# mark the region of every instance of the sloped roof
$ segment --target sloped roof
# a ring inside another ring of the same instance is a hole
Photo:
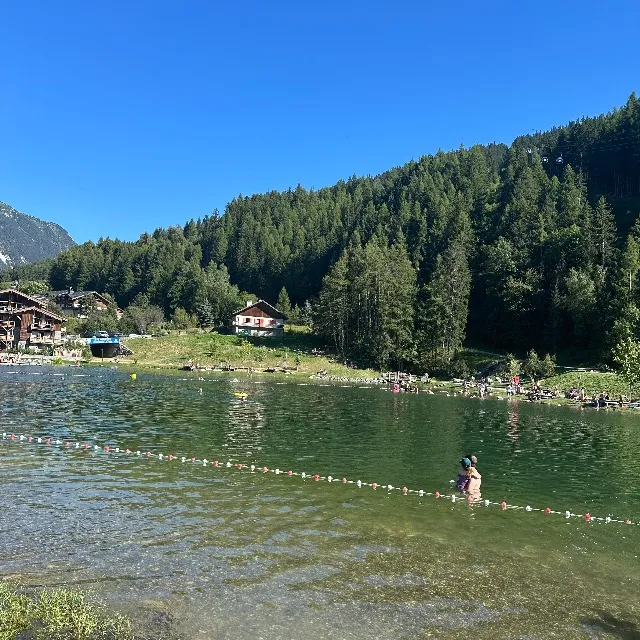
[[[255,303],[247,306],[235,312],[233,315],[242,315],[246,311],[253,308],[258,308],[273,318],[284,319],[285,317],[281,312],[267,302],[263,300],[259,300]]]
[[[0,295],[8,293],[13,293],[18,295],[22,297],[37,303],[38,307],[42,305],[41,298],[21,292],[21,291],[11,288],[7,288],[9,289],[0,290]]]
[[[50,317],[55,318],[64,322],[67,321],[65,317],[54,313],[38,305],[39,306],[24,307],[20,309],[17,309],[15,313],[19,314],[26,311],[37,311],[41,313],[46,316]]]
[[[56,297],[65,295],[70,297],[73,300],[80,299],[90,295],[101,299],[103,302],[108,303],[109,301],[101,294],[96,291],[75,291],[62,290],[58,291],[49,291],[50,295]]]

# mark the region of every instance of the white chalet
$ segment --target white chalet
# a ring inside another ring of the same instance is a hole
[[[232,318],[231,325],[232,334],[266,337],[271,336],[280,336],[284,334],[285,319],[283,314],[271,305],[262,299],[255,303],[248,301],[247,306],[235,313]]]

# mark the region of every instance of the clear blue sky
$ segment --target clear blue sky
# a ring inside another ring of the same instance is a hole
[[[236,196],[301,185],[319,188],[354,174],[375,174],[425,154],[480,142],[511,142],[517,135],[606,111],[625,102],[632,90],[640,91],[639,3],[623,0],[609,5],[599,0],[518,2],[513,0],[416,1],[248,0],[241,2],[138,0],[98,2],[33,0],[0,3],[0,199],[22,211],[61,224],[80,242],[105,236],[134,239],[143,232],[206,215]]]

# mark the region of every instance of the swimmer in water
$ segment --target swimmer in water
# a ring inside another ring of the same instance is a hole
[[[477,463],[477,457],[473,455],[468,455],[467,457],[471,462],[468,482],[466,488],[466,492],[474,498],[478,499],[480,498],[481,474],[478,472],[476,467]]]
[[[462,492],[466,492],[472,472],[472,463],[470,457],[463,457],[460,461],[460,468],[457,479],[456,484],[457,489]]]

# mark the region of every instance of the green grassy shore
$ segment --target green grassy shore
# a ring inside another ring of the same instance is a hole
[[[276,338],[260,339],[210,333],[190,333],[174,334],[148,339],[140,338],[123,341],[133,352],[134,356],[117,359],[122,364],[167,369],[183,369],[190,360],[199,367],[212,368],[230,368],[241,371],[250,368],[261,372],[267,369],[310,376],[324,370],[329,376],[360,378],[377,378],[381,372],[365,368],[349,368],[332,356],[315,336],[304,330],[296,330]],[[93,358],[91,362],[100,363],[100,358]],[[315,348],[319,353],[311,353]]]

